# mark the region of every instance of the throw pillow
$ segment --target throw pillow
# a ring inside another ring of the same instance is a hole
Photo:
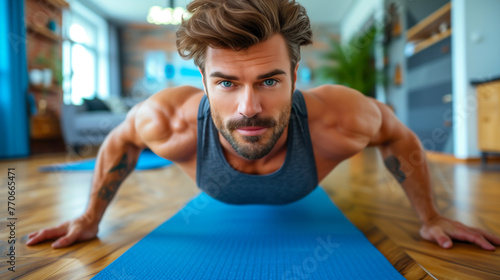
[[[88,111],[110,111],[110,108],[101,100],[97,98],[89,99],[85,99],[84,97],[83,101],[86,106]]]
[[[118,114],[122,114],[128,112],[129,109],[125,104],[121,98],[117,97],[109,97],[108,99],[104,100],[102,100],[110,109],[112,113]]]

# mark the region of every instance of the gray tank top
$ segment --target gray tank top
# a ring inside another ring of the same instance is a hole
[[[264,175],[255,175],[242,173],[232,168],[223,155],[218,132],[212,120],[210,111],[209,102],[206,96],[203,96],[199,106],[198,117],[197,163],[196,181],[199,188],[212,197],[223,202],[233,204],[284,204],[296,201],[306,196],[317,187],[318,183],[315,161],[309,131],[307,119],[307,108],[302,93],[298,90],[293,93],[293,102],[288,132],[286,159],[281,168],[273,173]]]

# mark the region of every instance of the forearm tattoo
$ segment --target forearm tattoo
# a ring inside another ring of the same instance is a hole
[[[391,155],[384,160],[384,162],[389,171],[390,171],[397,180],[400,184],[401,183],[406,179],[406,175],[401,169],[401,162],[393,155]]]
[[[109,182],[105,183],[101,188],[98,193],[98,197],[103,200],[107,201],[111,201],[122,182],[124,181],[127,176],[134,167],[133,163],[130,163],[128,159],[127,154],[124,154],[121,159],[119,163],[110,169],[109,173],[115,173],[117,178],[113,179]]]

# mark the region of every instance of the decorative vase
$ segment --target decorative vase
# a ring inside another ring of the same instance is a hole
[[[48,68],[44,68],[46,69],[43,69],[43,83],[44,87],[48,88],[49,87],[52,85],[52,69]]]
[[[39,86],[44,80],[44,74],[42,70],[38,69],[31,69],[29,72],[29,81],[31,85],[35,86]]]

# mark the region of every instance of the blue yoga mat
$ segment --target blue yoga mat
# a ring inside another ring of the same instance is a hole
[[[92,279],[281,279],[329,279],[404,279],[385,258],[341,212],[330,200],[325,192],[319,187],[305,198],[297,202],[282,206],[267,206],[251,205],[239,206],[220,203],[202,192],[174,216],[154,230],[98,274]]]
[[[95,157],[94,159],[83,160],[74,162],[41,166],[37,169],[41,172],[68,171],[90,171],[94,169],[96,161]],[[173,163],[168,160],[158,156],[151,151],[145,150],[140,155],[137,163],[135,169],[138,170],[143,170],[154,169],[164,167]]]

